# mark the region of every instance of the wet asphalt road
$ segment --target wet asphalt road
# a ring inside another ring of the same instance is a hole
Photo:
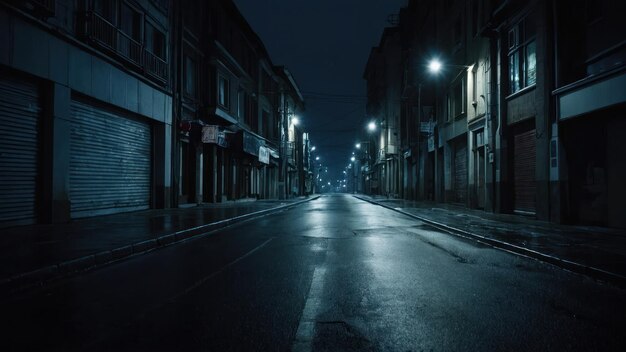
[[[224,351],[228,350],[365,351],[453,351],[626,350],[626,292],[555,267],[448,235],[394,212],[345,195],[325,196],[286,211],[243,223],[213,233],[64,280],[0,304],[2,322],[0,350],[129,350]]]

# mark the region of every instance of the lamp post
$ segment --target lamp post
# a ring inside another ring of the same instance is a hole
[[[426,189],[426,164],[422,161],[421,148],[422,118],[422,82],[420,81],[418,85],[418,123],[417,148],[418,162],[420,166],[417,177],[418,181],[416,187],[416,199],[418,196],[423,197],[427,194]],[[446,63],[437,58],[432,58],[427,65],[427,70],[431,75],[436,76],[445,73],[446,68],[451,68],[460,69],[454,78],[449,82],[454,82],[465,72],[474,66],[468,65],[459,65]],[[439,161],[439,150],[436,139],[435,137],[435,158],[434,183],[433,196],[435,196],[440,188],[438,181],[444,181],[440,179],[441,176],[437,174],[439,169],[437,164]],[[427,133],[429,138],[434,135],[433,134],[432,126],[429,126]],[[436,100],[436,92],[435,90],[435,102]],[[425,149],[428,150],[428,145]]]

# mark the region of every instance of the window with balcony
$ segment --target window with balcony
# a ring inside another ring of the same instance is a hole
[[[150,22],[146,21],[145,25],[144,36],[145,59],[144,62],[145,68],[147,73],[164,81],[167,77],[167,62],[166,39],[165,34]]]
[[[536,51],[535,26],[531,16],[527,16],[510,29],[508,35],[508,45],[509,85],[510,95],[520,90],[533,85],[536,83]]]
[[[145,26],[145,49],[159,58],[165,60],[166,58],[166,47],[165,34],[149,22],[147,22]]]
[[[150,19],[138,8],[125,1],[109,0],[92,0],[91,7],[79,15],[79,28],[83,31],[82,33],[91,43],[117,55],[134,65],[135,68],[142,68],[146,74],[162,82],[166,81],[168,76],[167,63],[167,39],[165,31],[158,29]]]
[[[94,0],[94,11],[104,19],[113,25],[117,24],[117,1],[113,0]]]
[[[132,39],[136,41],[141,41],[142,14],[136,10],[127,3],[123,2],[120,8],[120,28],[122,32]]]

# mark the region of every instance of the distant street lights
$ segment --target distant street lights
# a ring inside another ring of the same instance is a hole
[[[367,127],[369,131],[375,131],[376,129],[376,123],[373,121],[369,122],[369,123]]]

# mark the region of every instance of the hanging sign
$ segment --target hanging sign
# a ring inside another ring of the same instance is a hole
[[[265,146],[260,146],[259,149],[259,154],[258,159],[259,157],[259,162],[266,164],[269,164],[270,157],[270,153],[269,148],[263,147]]]

